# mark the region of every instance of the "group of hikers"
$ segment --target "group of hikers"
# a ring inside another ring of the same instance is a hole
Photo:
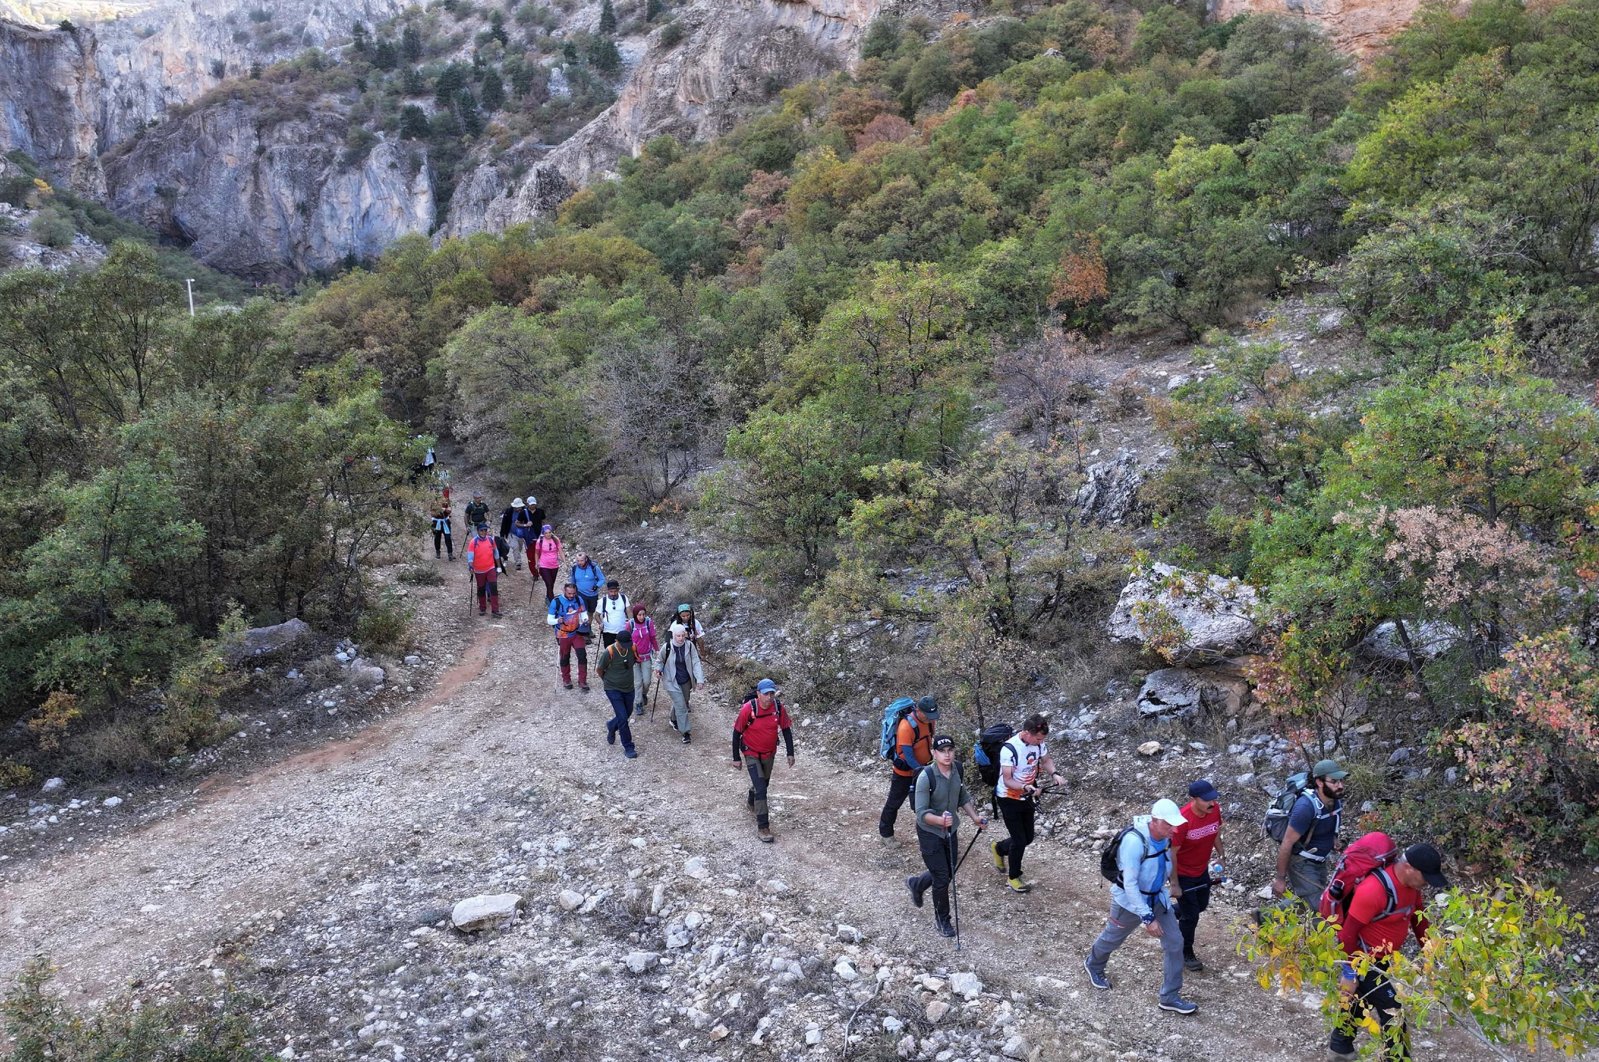
[[[1271,905],[1253,913],[1258,925],[1291,907],[1338,924],[1338,940],[1348,958],[1339,969],[1344,1017],[1331,1035],[1328,1052],[1335,1058],[1355,1057],[1355,1034],[1369,1016],[1375,1019],[1388,1060],[1409,1060],[1409,1034],[1386,967],[1411,932],[1422,942],[1428,930],[1423,889],[1448,887],[1437,848],[1424,842],[1401,849],[1384,833],[1367,833],[1339,852],[1346,771],[1326,758],[1290,781],[1265,821],[1268,834],[1278,841]],[[678,604],[661,636],[644,603],[634,603],[585,551],[576,552],[559,594],[554,588],[566,551],[531,493],[500,512],[500,535],[491,535],[483,494],[475,494],[465,513],[472,533],[464,548],[479,612],[500,616],[497,576],[526,562],[546,588],[546,622],[556,635],[561,683],[573,690],[572,656],[579,691],[590,691],[588,650],[596,624],[601,638],[595,667],[612,710],[605,734],[630,759],[638,756],[630,723],[645,714],[651,683],[671,699],[670,725],[688,745],[692,735],[691,695],[704,681],[704,629],[689,603]],[[1081,962],[1093,988],[1109,992],[1108,960],[1139,929],[1160,942],[1164,958],[1158,1008],[1181,1015],[1196,1014],[1198,1005],[1182,996],[1185,975],[1206,969],[1195,949],[1196,929],[1214,888],[1226,880],[1220,792],[1208,779],[1189,783],[1186,804],[1162,797],[1113,836],[1101,852],[1101,873],[1111,886],[1107,921]],[[886,706],[878,752],[891,766],[889,790],[877,824],[883,844],[893,845],[900,811],[910,803],[924,872],[904,879],[910,902],[921,909],[931,893],[936,932],[959,939],[953,880],[977,838],[959,856],[958,819],[963,815],[980,835],[989,826],[964,778],[953,737],[938,733],[939,706],[935,695],[898,699]],[[1001,723],[980,732],[974,751],[979,774],[1008,836],[987,846],[993,865],[1009,891],[1025,895],[1034,887],[1022,874],[1041,802],[1066,790],[1048,747],[1049,719],[1032,713],[1016,729]],[[731,731],[731,759],[750,776],[746,799],[760,842],[773,842],[767,801],[780,741],[789,767],[795,762],[792,722],[775,681],[764,677],[739,704]],[[435,554],[442,548],[454,559],[447,488],[433,514]]]

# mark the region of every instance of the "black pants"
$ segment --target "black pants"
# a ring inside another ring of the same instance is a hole
[[[941,920],[948,920],[950,916],[950,901],[949,892],[952,876],[955,836],[953,830],[947,839],[919,827],[916,831],[921,855],[927,870],[920,876],[915,885],[918,891],[932,890],[935,914]]]
[[[436,557],[440,554],[441,543],[446,550],[447,548],[449,558],[453,560],[453,543],[451,533],[435,529],[433,535]]]
[[[1359,980],[1354,999],[1330,1037],[1329,1048],[1336,1053],[1353,1055],[1358,1023],[1372,1010],[1380,1026],[1384,1050],[1382,1057],[1388,1062],[1411,1062],[1408,1028],[1392,982],[1387,978],[1385,964],[1378,962],[1373,964]]]
[[[1208,908],[1212,889],[1208,875],[1192,877],[1178,875],[1177,880],[1182,892],[1176,907],[1176,914],[1183,941],[1183,953],[1186,958],[1194,957],[1194,939],[1200,914]]]
[[[594,612],[598,599],[598,594],[588,595],[578,591],[578,595],[583,603],[585,609],[593,617]]]
[[[1027,847],[1035,838],[1036,804],[1030,799],[1011,799],[1002,797],[998,799],[999,810],[1009,834],[1007,839],[998,843],[999,853],[1008,859],[1008,877],[1021,878],[1023,857]]]
[[[758,828],[769,828],[769,820],[767,799],[770,780],[772,776],[776,755],[775,751],[771,756],[762,757],[746,752],[743,757],[751,781],[750,800],[757,817]]]
[[[915,774],[901,776],[897,772],[893,774],[887,799],[881,813],[878,828],[881,837],[893,837],[898,813],[909,797],[914,786]]]
[[[601,631],[602,644],[602,648],[607,648],[616,642],[618,635],[615,633]]]

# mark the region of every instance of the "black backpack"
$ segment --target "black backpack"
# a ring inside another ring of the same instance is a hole
[[[998,723],[985,728],[979,732],[974,760],[978,768],[980,777],[989,789],[996,787],[1000,777],[1000,755],[1002,747],[1017,733],[1010,724]]]
[[[1111,883],[1124,888],[1129,887],[1123,882],[1119,858],[1119,850],[1125,836],[1130,832],[1137,833],[1143,844],[1144,854],[1141,861],[1159,857],[1161,852],[1151,853],[1147,839],[1131,825],[1120,830],[1106,845],[1102,850],[1100,860],[1100,871],[1103,878]]]

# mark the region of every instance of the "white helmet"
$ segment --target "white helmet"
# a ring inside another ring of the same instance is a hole
[[[523,499],[519,498],[513,499],[512,506],[514,508],[521,508],[524,504]]]

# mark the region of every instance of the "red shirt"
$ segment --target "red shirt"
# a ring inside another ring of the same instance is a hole
[[[1212,804],[1210,813],[1202,817],[1197,817],[1191,801],[1180,810],[1186,822],[1173,830],[1170,844],[1177,850],[1175,865],[1177,874],[1182,877],[1207,877],[1212,852],[1218,836],[1221,824],[1221,815],[1218,802]]]
[[[1351,898],[1347,917],[1339,931],[1338,940],[1347,955],[1360,951],[1376,956],[1399,950],[1409,930],[1414,927],[1418,942],[1423,941],[1429,924],[1422,913],[1424,902],[1421,892],[1402,884],[1392,871],[1373,871],[1360,882]],[[1388,917],[1373,921],[1388,906],[1388,893],[1384,886],[1383,876],[1392,884],[1397,901],[1397,909]]]
[[[735,723],[734,733],[741,737],[744,749],[748,753],[763,759],[775,755],[778,745],[779,731],[791,729],[791,722],[785,707],[780,701],[776,703],[774,710],[759,710],[758,701],[750,701],[743,705]]]

